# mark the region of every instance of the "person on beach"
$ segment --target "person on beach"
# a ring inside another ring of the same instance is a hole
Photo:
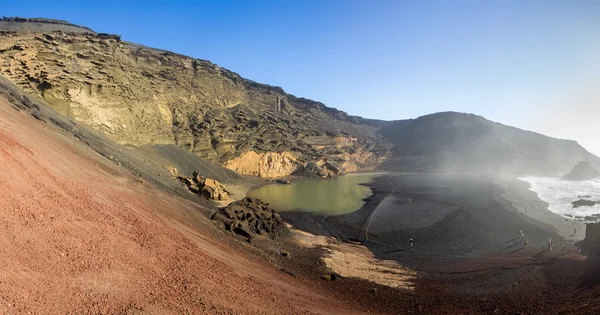
[[[409,239],[410,243],[410,249],[414,249],[414,240],[411,236]]]
[[[577,253],[580,254],[581,254],[581,249],[579,243],[577,246]]]
[[[527,248],[528,247],[528,243],[526,238],[524,236],[524,247]]]
[[[520,237],[522,241],[524,238],[524,234],[522,228],[520,231]]]
[[[552,240],[550,237],[548,242],[549,250],[552,251]]]

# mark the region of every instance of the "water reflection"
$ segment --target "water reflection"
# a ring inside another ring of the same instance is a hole
[[[293,210],[311,212],[324,215],[338,215],[352,212],[361,208],[364,204],[363,199],[371,195],[371,189],[367,187],[359,184],[364,183],[369,183],[376,177],[382,175],[382,173],[370,173],[368,174],[349,174],[330,179],[311,180],[294,183],[290,185],[272,185],[264,186],[249,192],[248,196],[259,198],[266,202],[270,203],[273,208],[280,212],[291,211]]]

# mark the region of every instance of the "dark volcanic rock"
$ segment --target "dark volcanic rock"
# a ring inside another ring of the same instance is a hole
[[[585,199],[582,199],[572,202],[573,208],[575,208],[583,206],[593,206],[600,202],[596,201],[590,200]]]
[[[570,173],[563,176],[564,179],[571,180],[585,180],[600,177],[600,172],[588,161],[581,161],[576,165]]]
[[[266,204],[258,199],[247,197],[244,199],[234,202],[215,213],[211,218],[217,222],[226,230],[230,231],[247,238],[251,238],[257,235],[265,235],[273,239],[283,234],[287,229],[284,222],[277,213]]]

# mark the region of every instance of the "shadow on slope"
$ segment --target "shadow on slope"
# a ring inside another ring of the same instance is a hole
[[[155,162],[147,160],[134,152],[108,139],[102,134],[85,125],[77,122],[72,118],[61,115],[45,104],[31,97],[0,75],[0,94],[7,98],[15,109],[29,112],[35,118],[60,128],[88,146],[101,155],[155,186],[204,206],[199,208],[206,215],[211,215],[216,208],[215,204],[192,194],[178,182],[172,179],[166,167]]]

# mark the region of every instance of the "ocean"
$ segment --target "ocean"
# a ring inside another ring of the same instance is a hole
[[[549,211],[566,217],[587,216],[591,216],[596,215],[600,217],[600,205],[573,207],[572,202],[581,199],[586,199],[596,201],[600,201],[600,179],[587,180],[583,181],[569,181],[556,177],[526,177],[520,179],[530,184],[530,190],[536,192],[541,199],[549,204]]]

